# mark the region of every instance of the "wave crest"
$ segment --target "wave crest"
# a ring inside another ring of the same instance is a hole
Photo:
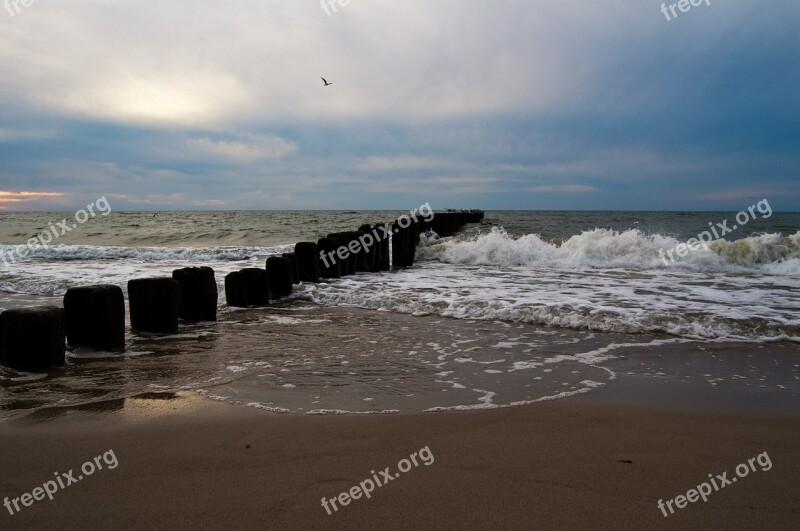
[[[787,237],[776,234],[764,234],[733,241],[717,240],[679,257],[675,249],[678,245],[686,243],[671,237],[658,234],[646,234],[636,228],[622,232],[598,228],[575,235],[560,243],[546,240],[537,234],[529,234],[519,237],[511,237],[503,228],[493,227],[490,232],[428,241],[419,250],[419,257],[452,264],[511,267],[528,267],[558,269],[662,269],[669,266],[708,271],[748,271],[784,275],[800,275],[800,232]],[[670,250],[675,261],[670,260]]]
[[[58,244],[46,247],[42,246],[29,251],[25,246],[0,245],[0,266],[22,262],[35,261],[57,262],[83,260],[116,260],[120,259],[139,260],[146,262],[181,261],[203,262],[208,261],[239,261],[284,252],[292,246],[256,247],[202,247],[198,248],[186,247],[181,248],[159,247],[138,247],[71,245]],[[17,251],[20,247],[24,248],[24,258]]]

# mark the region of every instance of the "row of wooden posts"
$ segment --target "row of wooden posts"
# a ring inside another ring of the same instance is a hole
[[[390,270],[390,244],[392,268],[412,266],[421,233],[432,230],[442,237],[450,236],[465,224],[479,222],[483,217],[482,211],[460,211],[435,214],[430,221],[403,218],[382,229],[379,225],[362,225],[357,231],[332,233],[316,242],[301,242],[296,244],[293,252],[267,258],[265,268],[247,268],[227,274],[224,283],[227,306],[235,307],[258,307],[291,294],[295,284],[352,275],[358,272],[374,272]],[[63,308],[52,306],[10,309],[0,313],[0,364],[19,370],[36,372],[65,364],[65,345],[119,353],[125,349],[125,303],[122,288],[113,284],[69,288],[64,295]],[[139,333],[170,334],[177,332],[180,320],[191,322],[215,321],[217,317],[218,289],[214,271],[209,267],[190,267],[174,270],[171,277],[132,279],[127,284],[131,329]]]

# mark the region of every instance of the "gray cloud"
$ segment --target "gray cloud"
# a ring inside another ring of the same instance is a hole
[[[0,134],[0,191],[61,193],[24,202],[25,208],[65,207],[65,202],[108,192],[129,208],[398,208],[434,199],[449,205],[524,208],[704,208],[734,205],[742,193],[762,188],[783,193],[775,208],[800,208],[790,191],[797,178],[800,144],[798,86],[800,51],[795,34],[800,8],[796,1],[716,3],[667,23],[659,11],[660,2],[513,0],[498,2],[353,0],[328,17],[317,2],[182,0],[165,3],[75,0],[66,3],[38,2],[13,17],[0,15],[0,99],[4,104]],[[320,75],[334,83],[323,88]],[[0,202],[0,209],[20,205]]]

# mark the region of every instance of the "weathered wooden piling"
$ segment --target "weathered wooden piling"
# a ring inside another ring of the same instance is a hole
[[[282,254],[283,257],[289,260],[291,269],[292,280],[292,284],[300,284],[299,263],[297,258],[294,252],[287,252]]]
[[[142,332],[167,334],[177,332],[178,328],[180,297],[180,287],[178,282],[172,278],[166,277],[159,278],[148,278],[129,280],[128,285],[128,294],[131,326],[134,330]]]
[[[230,273],[225,278],[225,284],[226,302],[228,306],[245,308],[259,306],[264,306],[269,304],[269,285],[267,273],[265,269],[255,268],[244,268],[244,269]]]
[[[321,238],[318,242],[318,247],[323,256],[319,256],[319,261],[320,271],[322,278],[340,278],[342,275],[341,271],[347,267],[337,255],[340,244],[338,239],[328,238]]]
[[[171,277],[178,282],[180,288],[179,317],[189,322],[216,321],[217,317],[218,293],[217,285],[213,269],[209,267],[192,267],[174,270]]]
[[[374,225],[366,224],[359,227],[360,239],[365,245],[365,271],[370,272],[375,272],[379,271],[379,261],[380,239],[380,234],[376,235],[377,232]]]
[[[363,258],[360,251],[353,242],[358,242],[358,233],[354,232],[339,232],[326,235],[329,238],[337,241],[337,255],[336,260],[342,263],[341,274],[343,276],[352,275],[361,270],[359,266],[363,267]],[[343,258],[339,257],[338,250],[342,248],[347,250],[342,252]]]
[[[63,365],[65,361],[65,315],[63,309],[56,307],[39,307],[37,308],[26,308],[10,309],[0,313],[0,363],[8,367],[21,371],[38,372]]]
[[[316,243],[310,242],[300,242],[295,245],[295,253],[298,264],[299,278],[301,282],[311,282],[315,283],[319,281],[320,275],[320,261],[319,254],[320,248]]]
[[[86,347],[101,351],[112,351],[125,350],[125,303],[122,289],[115,285],[97,285],[69,288],[66,292],[63,299],[65,318],[65,330],[68,344],[73,347]]]
[[[389,271],[391,267],[390,255],[391,251],[391,236],[386,234],[384,228],[390,228],[385,224],[378,225],[378,232],[380,236],[380,241],[378,253],[378,271]]]
[[[270,298],[273,300],[287,296],[292,293],[292,271],[291,264],[288,258],[275,256],[267,257],[266,264],[266,269],[270,293]]]

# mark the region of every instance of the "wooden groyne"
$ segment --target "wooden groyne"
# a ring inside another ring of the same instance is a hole
[[[294,252],[268,257],[264,268],[246,268],[228,274],[224,280],[226,303],[232,307],[259,307],[292,294],[293,285],[353,275],[360,272],[378,272],[413,266],[421,234],[432,231],[440,237],[452,236],[466,224],[482,222],[484,215],[482,210],[439,212],[417,217],[415,211],[390,223],[362,225],[353,231],[331,233],[315,242],[299,242],[294,247]],[[52,306],[6,310],[0,314],[0,364],[17,370],[37,372],[64,364],[66,345],[120,353],[125,349],[125,304],[122,288],[111,284],[69,288],[64,295],[64,309]],[[174,270],[171,277],[133,279],[128,282],[128,304],[132,331],[159,334],[173,334],[179,330],[179,321],[194,322],[215,321],[217,317],[218,291],[214,270],[209,267],[189,267]]]

